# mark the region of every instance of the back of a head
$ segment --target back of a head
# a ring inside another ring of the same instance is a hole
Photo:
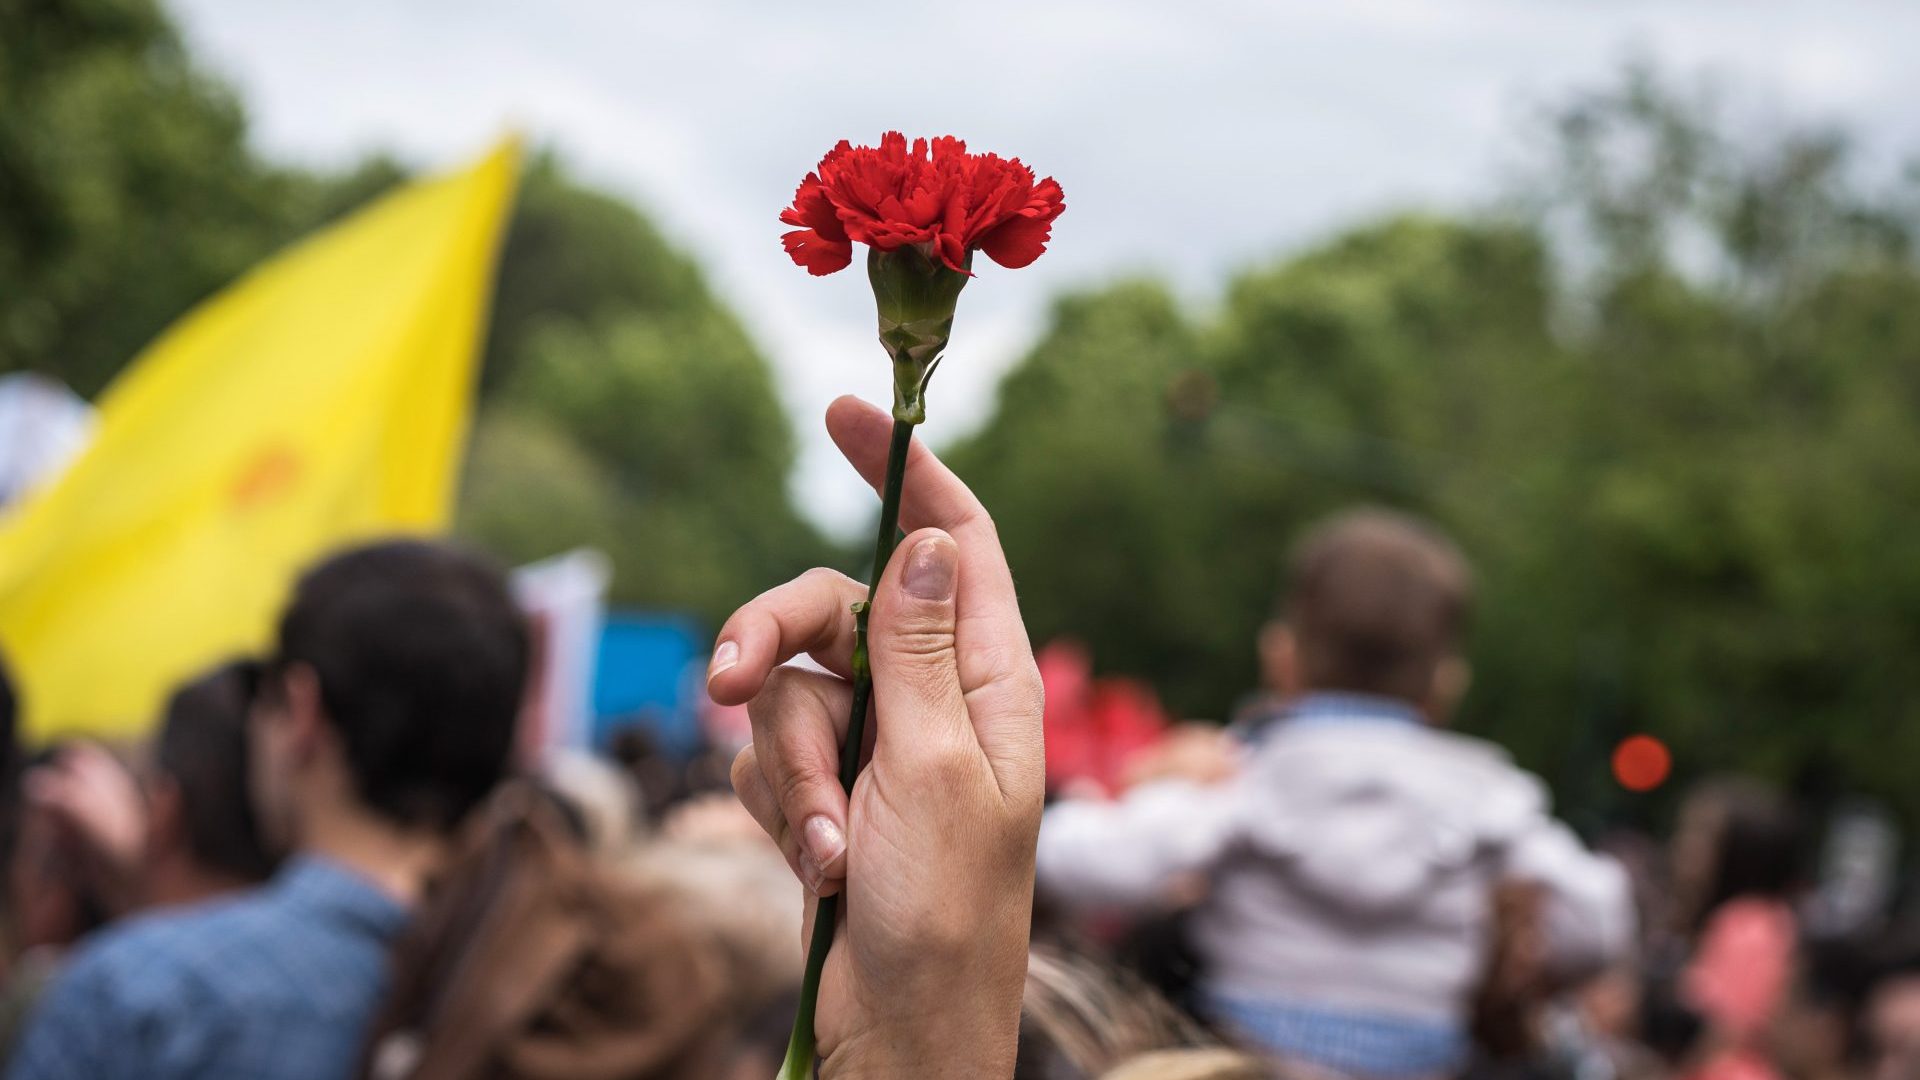
[[[1723,903],[1740,898],[1790,899],[1804,882],[1803,861],[1804,833],[1799,810],[1787,796],[1762,783],[1739,777],[1717,779],[1704,784],[1691,798],[1710,802],[1718,833],[1713,854],[1713,873],[1701,915],[1703,919]]]
[[[259,677],[258,664],[243,661],[226,664],[176,690],[167,705],[154,749],[154,767],[177,787],[187,849],[204,868],[243,880],[261,880],[271,873],[274,861],[261,838],[248,791],[248,720]]]
[[[450,829],[502,779],[508,768],[529,660],[528,629],[501,573],[489,562],[448,544],[397,539],[348,550],[321,563],[302,578],[279,626],[280,662],[308,664],[317,673],[323,706],[341,740],[359,798],[373,811],[399,826]]]
[[[1427,698],[1440,663],[1458,651],[1471,599],[1471,572],[1459,550],[1432,526],[1411,516],[1368,508],[1342,514],[1314,528],[1295,548],[1282,615],[1294,634],[1301,676],[1308,689],[1372,694],[1417,702]]]
[[[1154,1052],[1137,1057],[1102,1075],[1101,1080],[1270,1080],[1279,1073],[1254,1057],[1227,1049],[1188,1049]]]
[[[1023,1001],[1021,1034],[1014,1080],[1090,1080],[1141,1054],[1161,1050],[1212,1046],[1215,1042],[1196,1023],[1130,973],[1086,955],[1040,944],[1032,949]]]

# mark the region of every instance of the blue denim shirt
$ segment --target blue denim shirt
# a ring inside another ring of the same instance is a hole
[[[357,1063],[366,1031],[388,985],[388,948],[408,918],[404,907],[358,875],[331,861],[309,856],[292,860],[268,885],[237,897],[129,920],[87,941],[56,979],[30,1020],[7,1075],[16,1080],[347,1080]]]

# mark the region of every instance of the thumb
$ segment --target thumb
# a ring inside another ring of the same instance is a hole
[[[906,760],[974,742],[959,678],[956,656],[956,595],[959,584],[959,552],[953,539],[940,529],[927,528],[906,537],[882,577],[869,618],[868,649],[873,675],[877,725],[875,757]]]

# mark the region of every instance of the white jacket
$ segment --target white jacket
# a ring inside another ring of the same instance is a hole
[[[1038,849],[1039,886],[1052,899],[1083,908],[1141,908],[1155,904],[1178,876],[1203,872],[1211,885],[1191,924],[1208,991],[1223,995],[1462,1025],[1489,955],[1493,884],[1510,879],[1534,882],[1546,889],[1550,961],[1564,969],[1593,969],[1627,950],[1634,928],[1628,884],[1617,863],[1588,852],[1570,830],[1549,816],[1545,788],[1492,744],[1402,719],[1356,710],[1354,715],[1280,720],[1254,750],[1238,778],[1214,787],[1167,781],[1137,788],[1118,802],[1078,801],[1056,804],[1045,816]]]

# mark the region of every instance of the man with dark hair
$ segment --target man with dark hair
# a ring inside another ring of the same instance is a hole
[[[9,1073],[13,1078],[327,1080],[348,1077],[387,982],[387,951],[447,850],[450,831],[507,773],[528,658],[527,629],[497,570],[453,548],[423,541],[392,541],[347,551],[320,564],[301,580],[279,626],[277,653],[264,667],[248,734],[253,805],[265,835],[292,856],[268,885],[236,898],[126,921],[83,947],[33,1018]]]
[[[1611,861],[1595,857],[1547,813],[1546,789],[1492,745],[1443,730],[1469,679],[1460,648],[1472,591],[1468,565],[1451,543],[1423,521],[1368,509],[1342,516],[1312,531],[1296,550],[1277,620],[1258,638],[1264,678],[1282,706],[1269,721],[1250,730],[1231,779],[1209,787],[1177,779],[1141,785],[1115,803],[1063,802],[1047,813],[1038,847],[1040,886],[1064,905],[1147,909],[1164,902],[1175,884],[1203,877],[1209,885],[1190,922],[1201,965],[1201,998],[1214,1020],[1286,1059],[1356,1077],[1401,1078],[1452,1076],[1466,1061],[1471,1006],[1492,949],[1495,889],[1509,882],[1529,882],[1542,894],[1542,964],[1563,976],[1613,957],[1632,936],[1625,877]]]

